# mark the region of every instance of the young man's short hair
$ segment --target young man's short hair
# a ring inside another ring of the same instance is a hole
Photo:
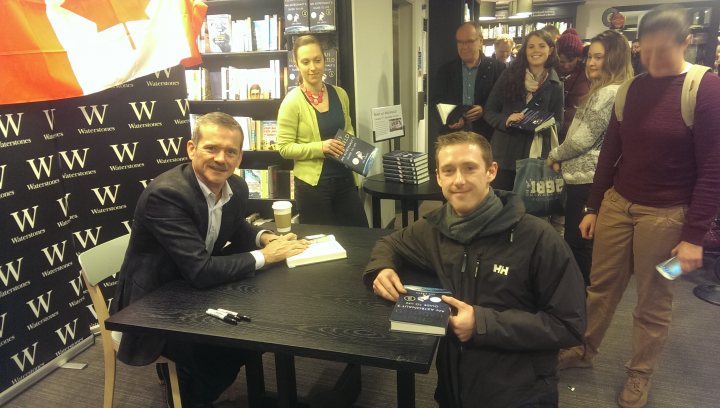
[[[438,158],[440,150],[447,146],[465,144],[473,144],[478,146],[481,151],[482,158],[485,163],[486,168],[489,168],[493,161],[492,149],[490,144],[486,138],[481,135],[474,132],[466,131],[457,131],[439,136],[435,144],[435,156],[436,164],[439,165]]]

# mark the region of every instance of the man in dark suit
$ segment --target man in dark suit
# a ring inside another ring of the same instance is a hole
[[[242,129],[232,117],[215,111],[198,119],[187,147],[190,163],[182,164],[156,177],[141,194],[134,215],[130,241],[120,273],[112,312],[120,310],[166,283],[175,280],[185,280],[198,289],[206,288],[252,276],[256,270],[267,264],[281,261],[304,250],[308,243],[292,234],[278,236],[267,230],[261,230],[248,224],[245,219],[248,188],[243,179],[233,175],[242,158]],[[248,352],[209,345],[171,341],[159,336],[126,334],[120,342],[118,358],[129,365],[147,365],[162,355],[172,358],[177,364],[183,407],[211,407],[214,400],[233,382]]]
[[[483,41],[482,33],[479,25],[473,22],[465,22],[457,28],[455,37],[458,53],[458,57],[440,68],[436,82],[438,91],[436,103],[444,103],[456,105],[467,105],[472,106],[457,123],[446,125],[451,130],[467,129],[482,135],[490,140],[493,129],[483,120],[484,106],[492,88],[506,66],[502,62],[485,56],[482,51]],[[446,133],[447,129],[442,133]]]

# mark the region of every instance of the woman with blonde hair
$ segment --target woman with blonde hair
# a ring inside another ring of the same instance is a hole
[[[579,225],[583,215],[583,209],[589,195],[602,143],[611,115],[616,94],[620,84],[633,77],[630,50],[627,39],[616,31],[608,30],[592,38],[585,69],[587,77],[591,82],[590,90],[580,101],[580,105],[568,130],[567,137],[563,143],[551,151],[548,157],[548,163],[559,171],[561,166],[566,186],[567,199],[566,206],[566,229],[564,237],[571,249],[585,279],[586,285],[590,283],[589,279],[592,255],[592,241],[583,239],[580,234]]]

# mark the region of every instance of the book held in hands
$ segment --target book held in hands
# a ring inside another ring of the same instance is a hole
[[[459,122],[465,114],[472,107],[469,105],[458,105],[439,103],[436,106],[437,109],[443,124],[446,125],[453,125]]]
[[[321,235],[311,237],[305,237],[310,241],[310,245],[301,253],[287,258],[286,261],[289,268],[334,260],[347,258],[347,253],[340,243],[336,241],[334,235]]]
[[[452,295],[450,291],[440,288],[434,288],[410,285],[404,285],[407,293],[401,294],[390,316],[390,330],[393,331],[426,334],[441,336],[445,334],[451,312],[450,305],[442,301],[441,295]]]
[[[556,123],[552,112],[534,110],[526,108],[521,112],[525,115],[522,120],[510,123],[509,126],[510,127],[531,131],[538,132],[550,127]]]
[[[378,148],[346,132],[340,128],[336,134],[335,139],[342,141],[345,145],[343,154],[339,157],[328,155],[325,157],[338,161],[351,170],[366,177],[373,165]]]

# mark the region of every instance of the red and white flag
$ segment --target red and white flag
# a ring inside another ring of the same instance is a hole
[[[0,105],[67,98],[90,94],[181,63],[187,67],[201,63],[196,41],[208,7],[200,0],[1,0],[0,8]]]

